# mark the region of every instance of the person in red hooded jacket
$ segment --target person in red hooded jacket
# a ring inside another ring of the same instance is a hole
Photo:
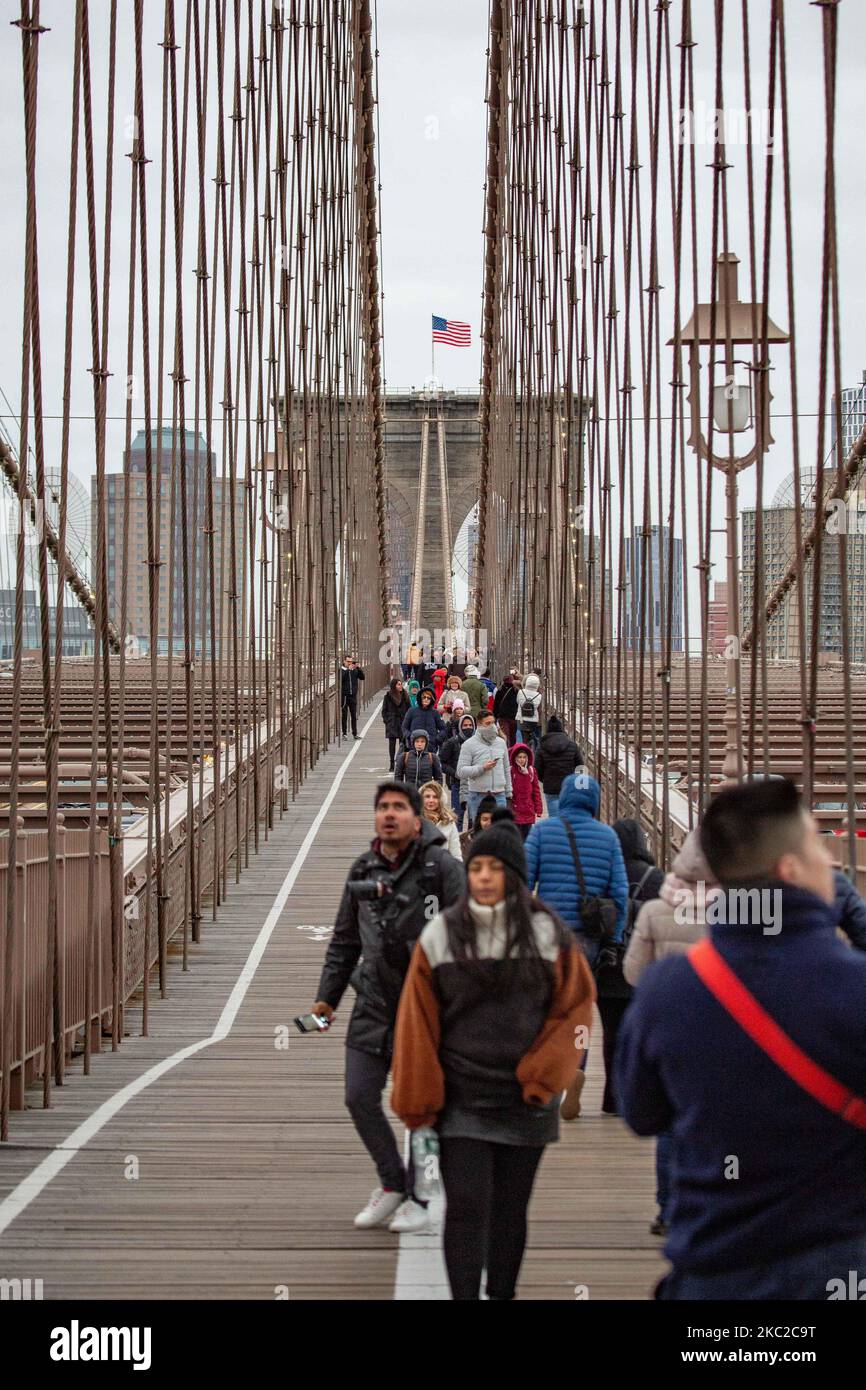
[[[532,750],[525,743],[517,743],[509,751],[512,778],[513,812],[516,824],[525,840],[534,822],[544,814],[539,779],[535,768]]]
[[[432,681],[437,707],[445,688],[448,673],[447,669],[441,660],[439,660],[433,672]]]

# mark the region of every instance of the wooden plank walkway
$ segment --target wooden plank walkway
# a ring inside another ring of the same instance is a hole
[[[5,1197],[105,1102],[172,1054],[211,1035],[296,855],[342,765],[350,763],[277,922],[228,1035],[182,1061],[129,1100],[0,1233],[0,1278],[42,1278],[45,1298],[308,1299],[392,1299],[401,1243],[387,1231],[357,1232],[351,1222],[375,1183],[375,1174],[342,1103],[343,1041],[349,1008],[344,1005],[330,1035],[301,1037],[290,1021],[311,1004],[347,866],[370,839],[372,788],[387,770],[377,703],[366,706],[364,742],[335,744],[314,769],[294,803],[224,904],[217,923],[205,922],[187,974],[172,963],[167,1000],[152,999],[150,1037],[135,1036],[139,1016],[130,1007],[123,1048],[96,1056],[89,1079],[74,1064],[50,1111],[34,1108],[12,1116],[10,1143],[0,1150],[0,1228]],[[591,1063],[583,1115],[546,1154],[532,1206],[530,1240],[520,1290],[522,1298],[571,1299],[585,1285],[590,1299],[645,1298],[663,1267],[657,1242],[647,1232],[653,1209],[652,1145],[630,1136],[618,1119],[600,1116],[601,1077]],[[424,1297],[428,1247],[432,1297],[443,1297],[435,1243],[403,1237],[403,1259],[411,1261],[412,1298]],[[280,1028],[289,1028],[288,1048],[274,1046]]]

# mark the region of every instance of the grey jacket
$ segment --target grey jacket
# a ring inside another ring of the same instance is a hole
[[[462,745],[456,770],[461,784],[461,795],[464,785],[468,792],[512,795],[511,774],[506,741],[500,735],[489,744],[477,733]],[[495,767],[484,769],[484,762],[495,759]]]

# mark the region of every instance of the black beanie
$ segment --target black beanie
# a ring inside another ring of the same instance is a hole
[[[486,829],[481,831],[472,838],[466,860],[467,871],[471,859],[478,855],[487,855],[495,857],[512,870],[527,884],[528,873],[523,841],[510,810],[499,807],[494,813],[491,825]]]
[[[550,733],[557,732],[563,732],[563,726],[560,720],[555,714],[551,714],[547,722],[547,727],[546,732]]]

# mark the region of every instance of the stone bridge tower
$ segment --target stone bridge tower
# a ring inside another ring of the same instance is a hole
[[[442,391],[437,396],[415,391],[385,395],[390,567],[392,591],[400,599],[402,619],[409,620],[416,549],[416,523],[421,483],[423,420],[429,409],[430,421],[427,452],[426,503],[417,624],[431,631],[448,627],[451,605],[446,595],[442,490],[436,428],[437,410],[444,423],[447,511],[450,542],[449,571],[458,534],[477,499],[477,476],[479,452],[479,394]]]

